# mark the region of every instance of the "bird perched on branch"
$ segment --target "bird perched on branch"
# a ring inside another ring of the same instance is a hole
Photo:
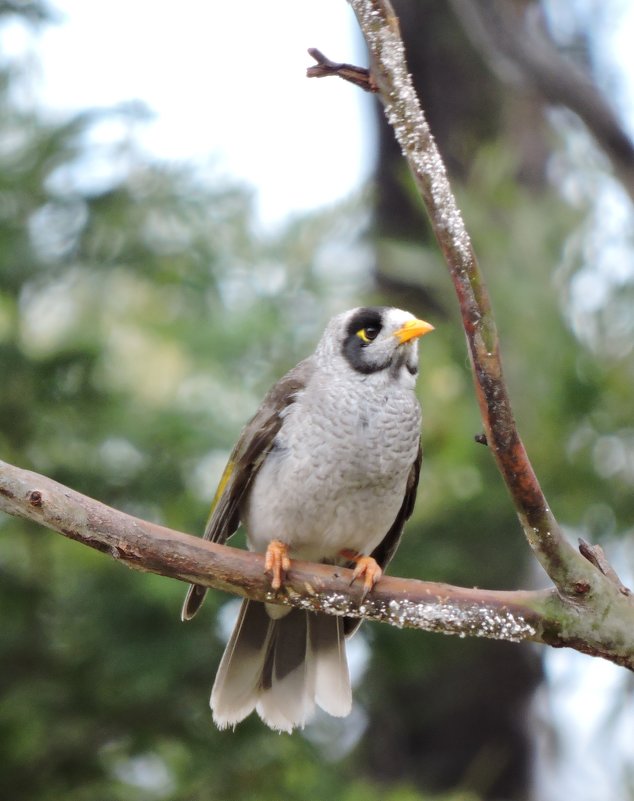
[[[414,505],[420,466],[420,407],[414,391],[418,367],[418,339],[434,327],[400,309],[384,307],[355,308],[331,319],[313,355],[302,361],[274,385],[240,435],[217,489],[204,537],[223,544],[243,522],[251,549],[266,554],[265,563],[274,590],[281,588],[292,558],[354,566],[354,574],[369,592],[392,557]],[[211,695],[212,714],[219,728],[234,726],[255,709],[265,723],[275,730],[288,731],[304,725],[317,705],[334,716],[346,716],[351,710],[351,690],[344,639],[358,628],[358,620],[308,612],[286,606],[245,600],[220,664]],[[183,605],[182,620],[192,619],[207,593],[203,586],[191,585]]]

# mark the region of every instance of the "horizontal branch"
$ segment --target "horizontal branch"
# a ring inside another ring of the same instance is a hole
[[[469,590],[439,583],[384,577],[371,593],[364,598],[359,584],[352,584],[352,570],[294,560],[283,589],[276,594],[271,591],[269,577],[265,574],[263,555],[213,543],[137,518],[107,506],[43,476],[0,462],[0,510],[31,520],[110,556],[129,567],[229,592],[256,600],[283,603],[325,613],[380,620],[399,626],[512,640],[539,639],[540,607],[548,596],[543,593]]]
[[[271,591],[262,555],[212,543],[120,512],[45,477],[0,461],[0,510],[40,524],[99,551],[132,568],[210,587],[257,600],[291,605],[313,611],[386,622],[392,625],[465,636],[486,637],[516,642],[526,640],[559,646],[569,646],[634,668],[634,647],[629,641],[634,630],[634,610],[628,597],[613,589],[631,615],[608,613],[601,608],[604,623],[599,636],[592,625],[593,615],[584,620],[583,603],[589,600],[587,585],[579,588],[577,603],[561,598],[555,590],[506,592],[463,588],[440,583],[384,576],[371,593],[363,598],[360,587],[352,582],[352,571],[343,568],[294,560],[282,590],[276,594]]]

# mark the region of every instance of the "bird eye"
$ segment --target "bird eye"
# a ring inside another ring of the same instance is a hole
[[[356,334],[362,341],[363,343],[367,344],[375,339],[379,335],[380,328],[376,326],[368,326],[364,328],[359,330]]]

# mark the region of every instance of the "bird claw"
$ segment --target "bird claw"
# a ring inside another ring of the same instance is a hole
[[[364,594],[370,592],[381,577],[383,573],[381,568],[373,557],[369,556],[361,556],[356,559],[356,565],[353,572],[353,578],[351,583],[361,576],[364,576]]]
[[[340,552],[341,556],[355,563],[353,573],[353,577],[350,583],[352,585],[357,578],[364,577],[364,595],[371,591],[383,574],[382,569],[373,557],[359,554],[345,549]]]
[[[265,572],[272,573],[271,586],[273,590],[278,590],[281,588],[286,572],[290,569],[291,561],[288,555],[288,546],[279,540],[275,539],[268,544],[265,555]]]

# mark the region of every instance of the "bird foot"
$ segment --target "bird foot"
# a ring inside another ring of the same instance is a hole
[[[272,573],[271,586],[273,590],[278,590],[281,588],[285,574],[290,569],[291,561],[288,555],[288,546],[279,540],[273,539],[267,547],[265,555],[265,572]]]
[[[351,584],[358,578],[364,576],[364,595],[373,589],[374,585],[378,582],[383,573],[382,569],[372,556],[366,556],[350,550],[344,549],[339,552],[339,555],[355,563],[355,567],[353,571],[353,577]]]

